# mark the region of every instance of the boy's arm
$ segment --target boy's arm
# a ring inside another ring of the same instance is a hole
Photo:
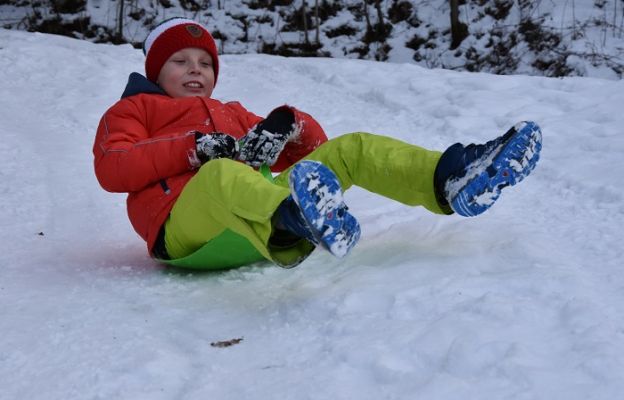
[[[114,106],[105,113],[100,122],[95,141],[93,150],[95,158],[94,163],[96,177],[103,188],[108,191],[115,192],[131,192],[138,191],[158,181],[190,170],[198,167],[200,163],[197,157],[196,150],[195,133],[191,132],[167,137],[151,138],[145,126],[145,122],[140,119],[146,114],[140,111],[139,107],[131,101],[122,101]]]
[[[293,107],[285,105],[277,109],[286,109],[293,113],[295,124],[295,135],[289,141],[271,169],[275,172],[279,172],[286,169],[309,154],[322,144],[328,140],[328,139],[323,129],[320,125],[312,116]]]
[[[243,120],[241,121],[248,133],[241,141],[240,160],[256,167],[263,163],[269,164],[274,172],[282,171],[312,152],[321,144],[328,140],[326,134],[316,120],[308,114],[290,106],[286,105],[276,108],[264,119],[249,112],[237,103],[231,104],[237,107]]]

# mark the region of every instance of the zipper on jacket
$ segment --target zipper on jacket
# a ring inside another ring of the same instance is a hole
[[[164,179],[159,181],[160,185],[166,195],[170,194],[171,191],[166,182]]]

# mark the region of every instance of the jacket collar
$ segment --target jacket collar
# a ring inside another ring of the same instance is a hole
[[[145,77],[137,72],[132,72],[129,77],[127,85],[121,97],[122,99],[131,96],[139,94],[157,94],[166,95],[166,93],[156,84],[149,80]]]

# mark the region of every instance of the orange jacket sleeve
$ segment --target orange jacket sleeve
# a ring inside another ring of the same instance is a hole
[[[284,156],[289,167],[293,164],[309,154],[322,144],[329,140],[328,139],[323,129],[317,121],[310,115],[297,109],[290,107],[295,116],[295,123],[300,134],[292,141],[286,145],[284,152]],[[276,167],[280,167],[281,156],[276,163]],[[286,169],[285,165],[282,169]]]
[[[285,147],[272,169],[275,173],[286,169],[313,151],[328,139],[324,131],[318,122],[310,115],[290,106],[285,105],[279,108],[286,108],[293,112],[296,128],[298,133]]]
[[[94,163],[96,177],[103,188],[108,191],[115,192],[135,192],[161,180],[190,170],[198,166],[195,150],[195,138],[192,132],[166,136],[151,137],[146,128],[148,122],[144,120],[145,112],[141,110],[141,104],[129,99],[120,101],[108,110],[101,119],[97,132],[93,150],[95,158]]]

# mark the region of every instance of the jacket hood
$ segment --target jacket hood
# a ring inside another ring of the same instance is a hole
[[[149,80],[144,76],[136,72],[132,72],[129,76],[127,84],[121,97],[122,99],[131,96],[139,94],[157,94],[166,95],[162,88],[161,88],[156,84]]]

